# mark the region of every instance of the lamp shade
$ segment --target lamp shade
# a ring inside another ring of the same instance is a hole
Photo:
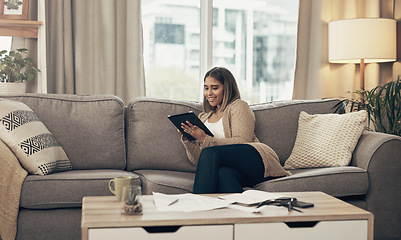
[[[365,63],[378,62],[390,62],[396,60],[396,22],[394,19],[374,18],[360,18],[358,19],[352,19],[338,20],[330,22],[328,26],[329,38],[329,62],[334,63],[359,63],[362,58]]]

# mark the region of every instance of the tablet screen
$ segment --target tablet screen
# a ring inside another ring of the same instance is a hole
[[[205,133],[213,137],[214,136],[211,132],[195,114],[194,112],[190,111],[191,112],[182,113],[168,116],[169,120],[175,125],[177,129],[179,129],[182,134],[190,141],[196,140],[195,138],[183,131],[181,127],[181,123],[186,123],[184,122],[188,121],[192,124],[197,126],[202,129]]]

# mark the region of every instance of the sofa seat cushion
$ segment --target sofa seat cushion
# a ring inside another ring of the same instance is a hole
[[[152,192],[158,192],[168,194],[175,194],[188,193],[193,191],[193,185],[195,177],[195,173],[187,172],[172,171],[160,170],[137,170],[133,172],[138,174],[140,178],[142,186],[142,194],[147,195],[152,194]]]
[[[254,188],[260,190],[271,192],[284,192],[317,191],[321,191],[336,197],[360,195],[366,194],[369,186],[368,175],[367,171],[358,167],[348,166],[343,167],[317,168],[290,170],[292,176],[274,179],[257,184]]]
[[[21,194],[20,207],[31,209],[43,209],[64,208],[81,207],[82,199],[85,196],[104,196],[113,195],[108,188],[108,184],[109,180],[117,176],[131,176],[137,178],[137,175],[133,173],[120,170],[73,170],[71,171],[56,173],[44,176],[34,175],[28,175],[23,184]]]

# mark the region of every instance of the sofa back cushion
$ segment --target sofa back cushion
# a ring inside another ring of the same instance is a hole
[[[195,172],[195,168],[186,157],[185,150],[180,140],[180,135],[172,123],[168,120],[167,116],[171,114],[176,114],[184,112],[193,111],[197,114],[202,110],[201,103],[147,98],[134,98],[127,104],[126,115],[127,163],[127,170],[148,169],[152,169]],[[260,141],[267,144],[275,150],[279,157],[282,165],[291,153],[295,142],[297,131],[299,114],[302,110],[312,114],[334,113],[334,107],[338,100],[293,100],[287,101],[250,105],[255,114],[256,120],[255,132]]]
[[[260,141],[270,146],[278,155],[281,163],[283,165],[290,155],[294,146],[297,133],[299,115],[302,110],[310,114],[320,114],[333,113],[334,111],[333,107],[340,101],[328,98],[328,100],[297,100],[277,102],[263,104],[251,105],[255,115],[256,121],[255,131],[256,135]]]
[[[171,123],[167,117],[169,115],[192,111],[198,116],[202,108],[200,103],[185,101],[180,101],[145,98],[137,98],[130,101],[127,106],[126,113],[126,122],[127,160],[127,170],[141,169],[168,170],[194,172],[196,167],[188,160],[183,146],[180,139],[181,134],[177,132],[175,126]]]
[[[72,169],[124,169],[126,164],[125,159],[124,118],[124,105],[121,99],[112,95],[85,96],[53,94],[26,94],[19,96],[0,96],[0,97],[22,102],[30,107],[58,141],[65,151],[72,164]]]

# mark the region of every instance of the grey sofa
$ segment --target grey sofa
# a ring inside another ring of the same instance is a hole
[[[186,193],[192,191],[195,168],[187,159],[178,133],[165,116],[190,110],[199,113],[202,105],[195,102],[140,98],[134,99],[125,105],[119,98],[111,95],[87,96],[40,94],[26,94],[21,96],[0,96],[23,102],[30,106],[62,145],[73,165],[73,170],[44,176],[29,175],[24,181],[21,194],[17,239],[80,239],[81,197],[92,195],[111,195],[107,183],[113,177],[123,175],[139,176],[144,194],[150,194],[154,191],[166,193]],[[374,213],[375,217],[375,239],[401,239],[401,206],[399,202],[401,195],[401,138],[391,135],[365,131],[359,141],[350,166],[344,167],[291,170],[292,176],[267,181],[254,186],[255,189],[274,192],[281,191],[323,191]],[[296,138],[298,117],[301,110],[311,113],[331,113],[337,100],[313,100],[309,101],[289,101],[252,105],[256,118],[256,134],[260,141],[269,145],[277,152],[282,164],[290,155]],[[5,147],[0,145],[0,151],[10,151]]]

